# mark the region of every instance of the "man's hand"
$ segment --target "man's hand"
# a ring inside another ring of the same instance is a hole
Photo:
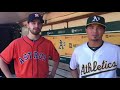
[[[54,76],[50,74],[49,76],[48,74],[48,78],[54,78]]]

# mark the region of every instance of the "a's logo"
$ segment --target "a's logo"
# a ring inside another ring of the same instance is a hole
[[[64,43],[61,39],[59,43],[60,43],[59,49],[64,49],[65,43],[65,41]]]
[[[39,14],[35,14],[35,17],[39,17]]]
[[[100,19],[100,17],[98,17],[94,16],[92,21],[94,22],[95,21],[99,21]]]

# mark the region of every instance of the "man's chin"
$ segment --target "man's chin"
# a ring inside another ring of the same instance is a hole
[[[39,32],[32,32],[33,35],[39,35],[41,33]]]
[[[97,39],[93,39],[92,41],[96,42],[100,40]]]
[[[33,33],[33,35],[39,35],[39,33]]]
[[[34,35],[39,35],[40,33],[40,31],[38,31],[34,29],[35,30],[30,30],[30,32]]]
[[[92,39],[92,41],[99,41],[99,39]]]

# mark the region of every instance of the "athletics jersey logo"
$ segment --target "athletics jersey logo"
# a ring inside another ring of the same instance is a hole
[[[19,60],[22,65],[25,61],[33,59],[46,61],[44,60],[46,60],[46,55],[45,54],[41,52],[39,53],[36,51],[33,52],[33,58],[32,56],[32,52],[30,52],[23,54],[23,58],[21,57],[19,57]]]
[[[111,63],[107,63],[109,62],[103,60],[102,64],[100,65],[96,62],[98,61],[94,61],[92,65],[90,62],[86,65],[83,64],[82,67],[81,71],[81,75],[93,72],[104,70],[110,69],[111,68],[112,69],[118,65],[116,63],[115,61]],[[116,69],[117,68],[115,68],[115,69]]]

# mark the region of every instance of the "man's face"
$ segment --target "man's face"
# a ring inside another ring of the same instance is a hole
[[[92,24],[88,26],[87,25],[86,32],[88,36],[88,39],[94,41],[102,40],[102,37],[105,31],[105,27],[101,25],[97,24]]]
[[[42,27],[42,23],[38,20],[36,19],[34,20],[32,21],[34,22],[29,22],[28,24],[28,28],[30,32],[34,35],[38,35],[41,31]]]

